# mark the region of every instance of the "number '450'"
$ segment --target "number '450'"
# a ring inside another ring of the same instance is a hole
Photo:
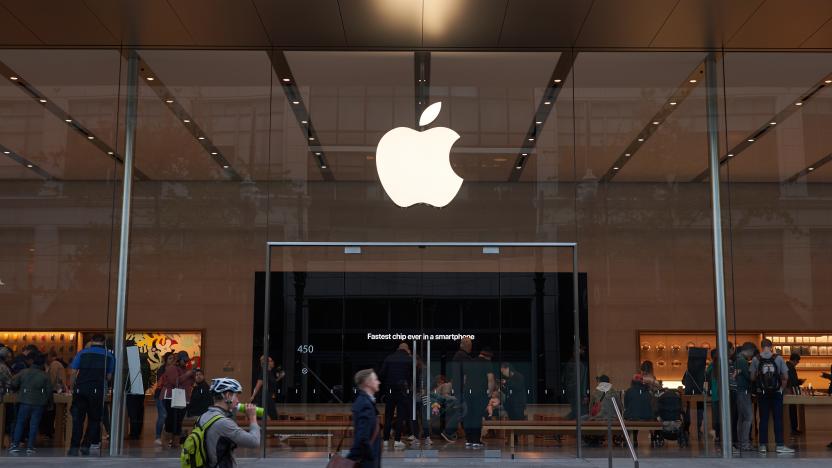
[[[314,349],[313,345],[299,345],[296,351],[302,354],[309,354],[313,353]]]

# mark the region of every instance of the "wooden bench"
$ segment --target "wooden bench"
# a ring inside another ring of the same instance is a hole
[[[338,421],[316,420],[304,420],[283,419],[279,420],[268,420],[265,430],[266,434],[275,434],[301,438],[314,437],[326,437],[326,447],[328,453],[332,451],[332,437],[336,435],[340,437],[341,434],[347,433],[348,436],[352,431],[352,423],[348,420]],[[243,420],[238,419],[239,424],[246,424]]]
[[[525,420],[506,420],[484,421],[483,428],[509,431],[509,448],[513,455],[515,451],[515,433],[521,432],[563,434],[574,434],[577,429],[575,420],[562,420],[533,421]],[[659,430],[663,427],[659,421],[631,421],[626,423],[627,428],[630,433],[639,430]],[[582,433],[603,433],[607,431],[608,425],[606,421],[583,421],[581,425]],[[617,421],[613,421],[612,431],[621,432],[621,428]]]

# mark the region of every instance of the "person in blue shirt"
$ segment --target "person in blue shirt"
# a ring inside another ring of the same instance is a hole
[[[71,407],[72,423],[72,434],[68,456],[78,456],[79,452],[84,455],[89,455],[91,445],[100,447],[102,418],[108,384],[112,377],[115,361],[114,354],[104,348],[105,337],[100,334],[94,334],[87,346],[76,355],[70,364],[71,373],[71,385],[73,398]],[[84,434],[85,420],[87,433]]]

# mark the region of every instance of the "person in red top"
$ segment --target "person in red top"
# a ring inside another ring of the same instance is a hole
[[[187,352],[182,351],[177,354],[174,365],[167,366],[160,382],[161,396],[164,400],[166,412],[165,428],[165,432],[170,434],[170,439],[169,446],[175,448],[181,443],[182,429],[182,424],[185,414],[185,408],[175,408],[171,407],[173,391],[175,388],[185,389],[186,395],[186,401],[190,399],[190,393],[192,390],[194,382],[194,374],[193,370],[187,370],[186,365],[189,360]]]

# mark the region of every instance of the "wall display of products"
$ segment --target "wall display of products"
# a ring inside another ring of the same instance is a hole
[[[0,331],[0,343],[9,348],[15,353],[19,353],[28,345],[34,344],[41,352],[47,353],[53,349],[57,354],[58,358],[68,363],[74,356],[78,349],[78,333],[74,331],[53,331],[31,330],[20,330],[16,331]]]
[[[764,335],[774,343],[775,351],[787,360],[793,352],[801,355],[800,363],[797,368],[799,378],[806,379],[803,385],[804,389],[810,387],[818,390],[827,389],[830,384],[830,380],[822,377],[823,373],[832,374],[832,332],[799,333],[779,332],[771,332]]]
[[[693,347],[713,349],[716,343],[716,335],[704,333],[674,332],[639,332],[638,344],[639,348],[639,363],[634,364],[636,371],[640,363],[646,360],[653,361],[656,378],[671,387],[680,385],[687,367],[688,349]],[[741,343],[748,341],[759,343],[762,335],[753,333],[730,334],[732,342]]]

